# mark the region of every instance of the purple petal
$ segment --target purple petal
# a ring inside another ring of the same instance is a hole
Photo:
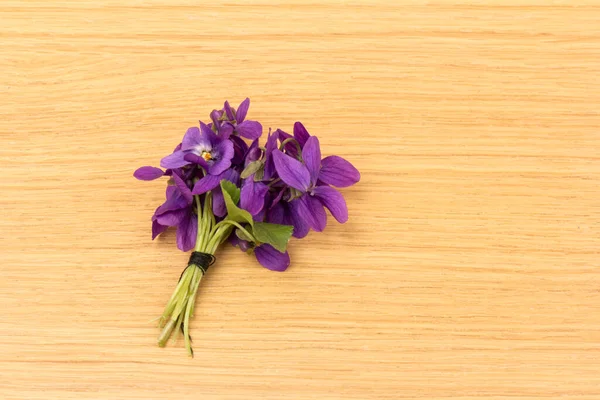
[[[306,142],[302,151],[302,157],[305,164],[310,174],[311,182],[312,185],[316,184],[321,166],[321,154],[319,142],[318,138],[315,136],[311,136]]]
[[[192,193],[196,195],[202,194],[207,192],[213,189],[218,186],[222,177],[218,175],[206,175],[195,183]]]
[[[248,146],[245,141],[241,138],[237,136],[229,136],[229,140],[233,142],[234,146],[234,155],[232,159],[232,164],[239,165],[243,164],[248,150]]]
[[[265,219],[266,212],[266,208],[264,207],[256,214],[252,215],[253,221],[258,222],[263,222]]]
[[[234,127],[228,122],[224,122],[218,129],[218,135],[224,139],[229,139],[234,131]]]
[[[283,204],[279,203],[277,203],[269,209],[267,216],[268,222],[276,224],[283,224],[284,220],[284,208]]]
[[[210,113],[210,117],[214,125],[218,129],[220,125],[220,121],[219,120],[222,115],[223,115],[223,111],[215,110],[214,110]]]
[[[240,173],[234,169],[229,169],[220,175],[221,176],[221,180],[224,179],[229,181],[233,183],[237,186],[238,186],[240,177]]]
[[[160,168],[149,166],[146,166],[138,168],[133,175],[136,179],[141,180],[147,181],[154,180],[163,176],[164,176],[164,172]]]
[[[239,238],[234,232],[230,235],[229,240],[229,242],[235,247],[239,247],[242,251],[246,252],[250,247],[250,243],[247,241],[239,239]]]
[[[191,192],[191,191],[187,185],[178,174],[174,173],[172,177],[176,186],[179,190],[188,203],[190,205],[193,201],[193,196]]]
[[[303,148],[308,139],[309,139],[310,135],[304,126],[301,122],[296,122],[294,125],[294,136],[302,148]]]
[[[301,215],[300,210],[300,199],[295,199],[289,203],[289,209],[288,214],[284,219],[283,224],[292,225],[294,228],[293,232],[293,236],[297,238],[302,238],[306,236],[309,232],[310,228],[308,223]]]
[[[177,226],[186,216],[189,212],[189,208],[181,208],[183,209],[178,209],[170,211],[165,212],[159,215],[156,215],[156,222],[162,225],[169,226]]]
[[[297,160],[285,154],[278,150],[275,150],[272,155],[275,167],[280,178],[288,185],[304,192],[307,190],[310,184],[310,174],[307,168]]]
[[[360,173],[352,164],[341,157],[337,156],[328,156],[321,161],[321,170],[319,176],[319,180],[330,185],[338,187],[348,187],[360,181]]]
[[[213,213],[218,217],[224,217],[227,211],[223,195],[221,188],[217,185],[212,192],[212,203]]]
[[[162,225],[155,220],[152,223],[152,240],[153,240],[160,234],[167,230],[168,226]]]
[[[265,146],[265,159],[264,176],[264,180],[270,180],[275,174],[275,166],[274,166],[272,154],[277,147],[278,131],[275,131],[272,135],[270,132]]]
[[[233,142],[229,140],[224,140],[213,148],[212,153],[216,160],[211,165],[210,163],[207,170],[209,174],[214,175],[218,175],[228,169],[231,165],[231,159],[233,158],[234,152]]]
[[[182,141],[182,145],[181,150],[189,150],[194,148],[200,144],[202,140],[202,136],[198,127],[190,127],[187,131]]]
[[[235,113],[234,111],[228,102],[229,101],[225,101],[224,105],[224,109],[228,119],[232,121],[235,120]]]
[[[236,119],[238,124],[242,123],[244,121],[248,111],[250,103],[250,99],[246,98],[239,106],[236,113]]]
[[[304,220],[314,230],[318,232],[323,231],[326,226],[327,218],[324,208],[320,201],[313,197],[307,194],[297,199],[297,208],[296,210],[300,219]]]
[[[189,164],[189,162],[184,159],[185,155],[183,151],[179,150],[163,158],[160,163],[161,167],[170,169],[179,168]]]
[[[247,120],[237,125],[236,130],[241,136],[253,140],[259,138],[262,134],[262,126],[259,122]]]
[[[265,197],[268,191],[268,187],[261,182],[254,182],[254,173],[244,180],[241,188],[240,199],[240,207],[248,211],[252,215],[256,215],[263,209],[265,202]]]
[[[342,194],[335,189],[328,186],[318,186],[313,189],[314,196],[318,198],[324,206],[328,208],[333,216],[339,223],[343,223],[347,222],[348,218],[348,211],[346,203]]]
[[[285,192],[286,188],[282,188],[278,193],[273,199],[271,203],[270,207],[272,207],[278,204],[281,200]]]
[[[290,263],[290,258],[288,252],[282,253],[277,250],[268,244],[263,244],[255,248],[255,254],[256,258],[261,265],[269,270],[281,272],[286,270]]]
[[[156,210],[153,218],[168,211],[171,211],[179,209],[186,208],[189,204],[180,191],[176,187],[172,186],[167,186],[166,191],[166,201],[160,206]]]
[[[212,151],[213,147],[223,140],[223,139],[218,136],[209,126],[200,121],[200,125],[201,133],[202,138],[199,144],[202,150],[208,151]]]
[[[261,156],[261,149],[259,149],[258,144],[258,139],[255,139],[247,150],[245,154],[244,165],[244,167],[248,166],[248,164],[259,159]],[[242,140],[238,137],[235,137],[240,140]]]
[[[194,248],[196,241],[198,225],[197,224],[197,217],[190,209],[187,214],[182,220],[177,229],[176,237],[177,241],[177,245],[180,250],[186,252]]]
[[[184,160],[190,163],[200,165],[203,169],[208,169],[209,166],[207,162],[201,157],[194,153],[188,153],[184,155]]]

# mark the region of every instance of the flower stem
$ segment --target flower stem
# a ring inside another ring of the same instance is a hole
[[[283,151],[286,145],[291,142],[295,144],[297,151],[300,157],[301,157],[302,151],[301,147],[298,141],[294,138],[286,138],[281,144],[279,148],[279,150]]]
[[[191,338],[189,333],[190,321],[194,313],[196,297],[200,283],[204,273],[200,266],[191,263],[184,271],[160,319],[160,324],[162,331],[158,339],[158,345],[163,348],[174,332],[183,331],[185,346],[189,354],[193,357],[193,350],[191,344]],[[245,231],[241,225],[230,221],[226,223],[221,222],[217,224],[212,209],[212,194],[208,192],[203,195],[196,195],[195,199],[198,218],[198,231],[194,251],[203,253],[214,254],[221,243],[228,237],[235,226]]]
[[[197,208],[197,220],[198,230],[196,244],[194,250],[196,252],[200,251],[204,248],[205,236],[203,233],[204,223],[203,213],[199,194],[194,196]]]
[[[165,346],[168,339],[171,335],[174,327],[175,327],[176,321],[172,320],[170,320],[166,325],[161,333],[161,334],[158,339],[158,343],[159,347],[163,347]]]
[[[241,231],[255,242],[257,241],[251,233],[249,232],[238,223],[234,221],[230,220],[223,220],[215,225],[213,229],[215,232],[220,228],[225,225],[232,225],[236,227],[241,230]]]

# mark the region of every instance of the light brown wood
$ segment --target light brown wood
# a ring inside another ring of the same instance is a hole
[[[519,399],[600,399],[600,1],[253,1],[201,4],[195,1],[5,1],[0,2],[0,231],[0,399]],[[156,165],[190,127],[227,99],[237,103],[248,95],[252,100],[250,115],[268,126],[289,129],[299,119],[320,139],[325,154],[338,154],[352,161],[362,172],[361,184],[344,190],[351,216],[346,226],[330,221],[325,232],[291,244],[292,267],[285,273],[270,273],[237,249],[225,248],[202,284],[192,329],[196,358],[188,358],[181,342],[164,349],[156,347],[158,329],[152,320],[159,316],[188,257],[174,247],[174,233],[151,243],[149,217],[163,198],[163,183],[134,181],[132,171],[140,165]]]

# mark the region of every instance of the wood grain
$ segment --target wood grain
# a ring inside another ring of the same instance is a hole
[[[53,1],[0,1],[0,174],[1,178],[0,257],[0,399],[519,399],[600,399],[600,22],[600,1],[235,1],[206,3],[185,0]],[[149,217],[163,197],[163,184],[133,181],[132,171],[140,165],[154,164],[172,149],[186,129],[227,99],[236,103],[249,95],[252,99],[251,115],[267,126],[288,129],[299,119],[320,139],[325,154],[336,153],[351,160],[362,172],[361,184],[344,190],[351,216],[346,226],[331,222],[325,232],[291,244],[292,267],[283,274],[269,272],[232,247],[219,252],[218,264],[203,281],[193,328],[196,358],[188,359],[180,342],[165,349],[156,348],[156,319],[169,296],[188,256],[175,250],[173,233],[151,243]]]

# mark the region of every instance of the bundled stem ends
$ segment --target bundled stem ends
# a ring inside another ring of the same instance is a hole
[[[194,313],[195,301],[199,285],[208,265],[198,265],[194,263],[190,263],[183,272],[177,285],[160,319],[160,325],[162,331],[158,339],[158,345],[163,348],[174,332],[183,332],[185,344],[189,354],[194,356],[189,333],[190,320]],[[195,195],[195,200],[198,219],[198,231],[194,252],[203,253],[213,256],[219,246],[230,235],[233,225],[229,223],[215,223],[215,217],[212,211],[212,196],[209,192],[204,195]]]

